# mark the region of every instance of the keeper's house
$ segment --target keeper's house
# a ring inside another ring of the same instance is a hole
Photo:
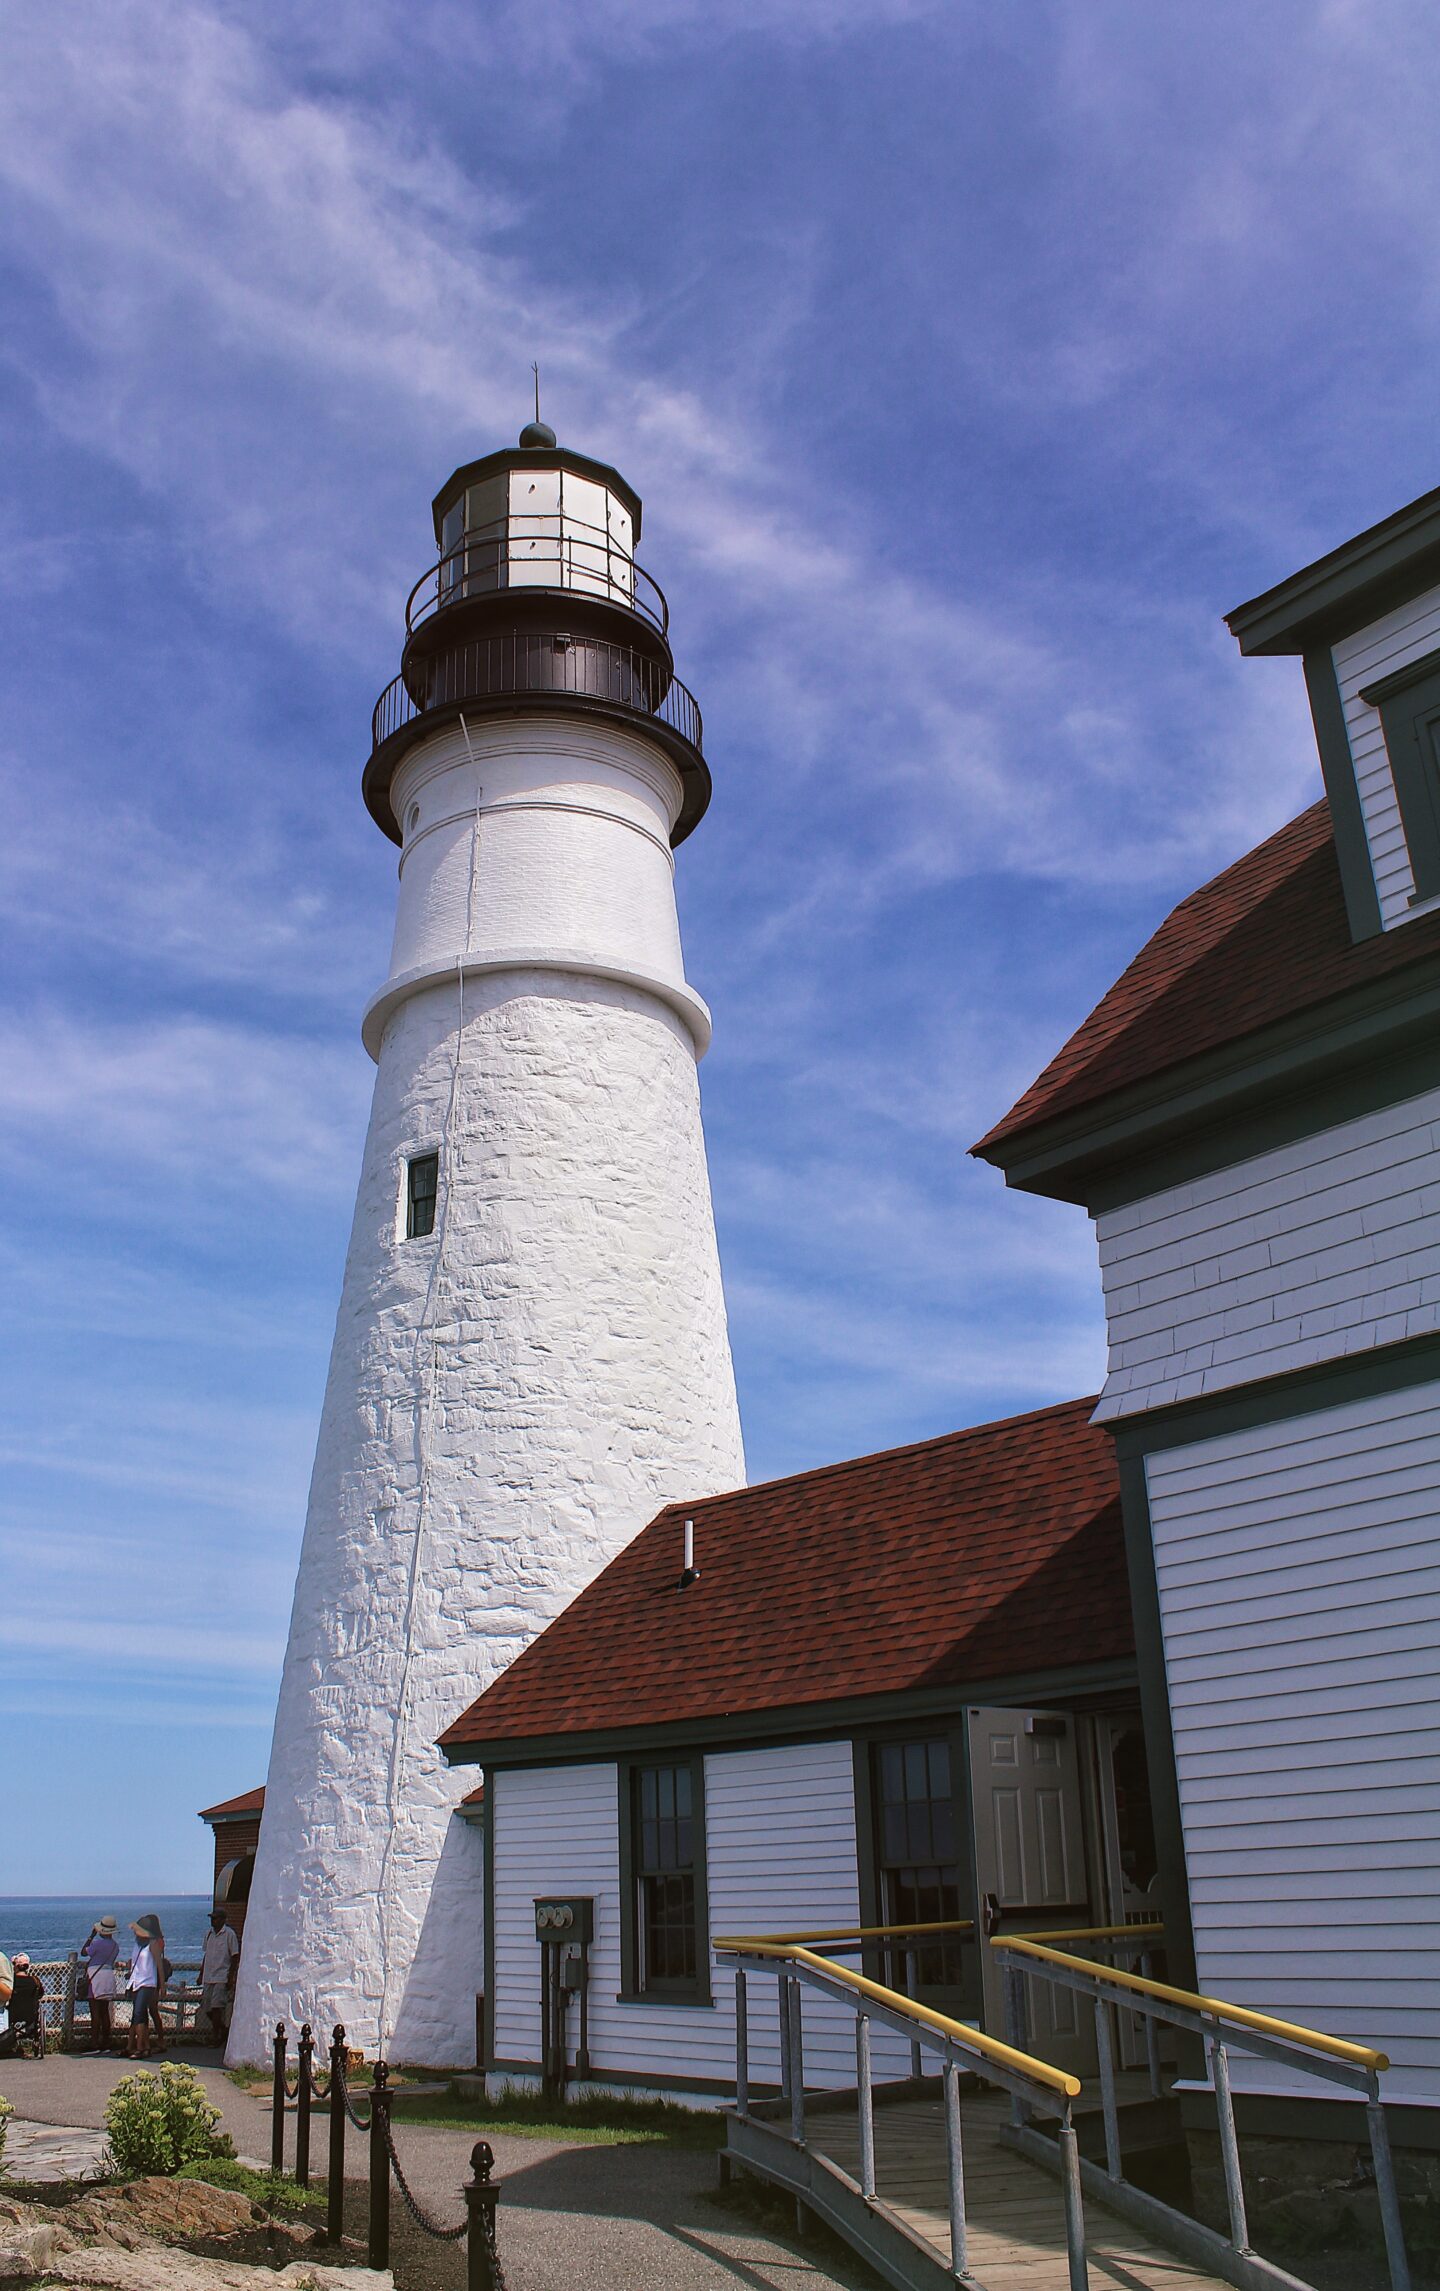
[[[1327,796],[1178,908],[1019,1104],[976,1148],[1018,1186],[1086,1205],[1096,1222],[1109,1325],[1111,1369],[1095,1415],[1114,1439],[1123,1492],[1172,1979],[1388,2051],[1387,2096],[1440,2106],[1440,1147],[1440,492],[1434,492],[1228,616],[1243,652],[1302,658]],[[1236,2064],[1278,2122],[1278,2070]]]
[[[441,1738],[451,1762],[484,1765],[487,1821],[485,2067],[508,2078],[542,2071],[540,1901],[583,1902],[594,1929],[586,1973],[587,2030],[568,2012],[566,2063],[592,2083],[721,2095],[734,2090],[733,1976],[715,1970],[710,1935],[976,1918],[990,1895],[1009,1929],[1110,1920],[1149,1910],[1154,1869],[1116,1471],[1110,1434],[1092,1426],[1093,1398],[663,1511]],[[946,2009],[1000,2022],[989,1953],[974,1941],[922,1949],[913,1967],[878,1960],[871,1969]],[[818,1999],[807,2019],[807,2077],[839,2086],[854,2081],[852,2019],[825,2020]],[[751,2075],[761,2084],[779,2076],[775,2030],[757,2024],[751,2033]],[[1037,2048],[1056,2058],[1081,2041],[1071,2025],[1036,2030]],[[905,2075],[909,2057],[879,2060],[876,2073]],[[684,1570],[685,1517],[693,1521],[693,1572]]]

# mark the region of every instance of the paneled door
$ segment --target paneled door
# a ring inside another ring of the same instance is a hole
[[[973,1709],[968,1712],[977,1895],[983,1909],[988,1897],[1003,1932],[1015,1933],[1092,1923],[1086,1869],[1082,1801],[1074,1722],[1068,1714],[1022,1709]],[[1093,2012],[1086,1999],[1033,1977],[1027,1981],[1029,2048],[1043,2059],[1081,2074],[1094,2069]],[[982,1949],[985,2029],[1006,2036],[1002,1973],[989,1947]]]

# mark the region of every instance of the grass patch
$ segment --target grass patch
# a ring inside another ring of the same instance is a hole
[[[622,2098],[600,2093],[581,2093],[560,2103],[537,2092],[507,2087],[492,2099],[472,2098],[459,2093],[407,2095],[397,2091],[393,2112],[395,2123],[454,2127],[526,2137],[598,2144],[655,2144],[712,2152],[724,2144],[724,2123],[718,2110],[692,2110],[664,2100]]]
[[[289,2175],[272,2175],[252,2169],[233,2159],[196,2160],[182,2167],[174,2176],[238,2193],[267,2210],[308,2215],[326,2211],[326,2194],[324,2181],[303,2188]]]

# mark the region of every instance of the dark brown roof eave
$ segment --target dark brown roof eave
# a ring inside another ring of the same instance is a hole
[[[1134,1686],[1138,1675],[1134,1655],[1128,1654],[1085,1665],[1042,1668],[998,1678],[974,1677],[952,1685],[894,1690],[873,1696],[853,1695],[793,1705],[711,1714],[691,1714],[629,1727],[465,1739],[454,1726],[437,1742],[450,1766],[478,1765],[490,1769],[512,1766],[586,1763],[637,1754],[658,1744],[733,1747],[743,1744],[840,1736],[857,1728],[962,1710],[983,1697],[1009,1704],[1037,1694],[1052,1700],[1076,1699]]]

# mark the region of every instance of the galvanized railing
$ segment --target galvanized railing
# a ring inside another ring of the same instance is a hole
[[[375,704],[371,742],[376,749],[396,732],[434,710],[488,697],[569,696],[617,707],[640,718],[666,725],[698,752],[702,749],[702,717],[693,695],[665,665],[635,648],[597,638],[520,634],[472,641],[410,668],[414,691],[403,674],[392,681]]]
[[[913,2061],[927,2055],[939,2064],[943,2095],[951,2268],[956,2279],[968,2277],[967,2234],[960,2077],[973,2072],[1009,2091],[1026,2108],[1057,2119],[1063,2183],[1067,2259],[1072,2291],[1086,2291],[1082,2183],[1071,2106],[1081,2090],[1079,2078],[835,1962],[837,1955],[973,1933],[971,1925],[957,1921],[910,1926],[824,1930],[807,1934],[725,1937],[713,1943],[718,1957],[732,1964],[735,1978],[736,2100],[731,2124],[741,2135],[732,2143],[742,2160],[798,2193],[802,2188],[791,2158],[806,2157],[804,2195],[813,2203],[829,2181],[850,2192],[868,2212],[882,2214],[901,2238],[915,2244],[914,2233],[877,2191],[871,2028],[886,2029],[910,2041]],[[855,2179],[829,2158],[807,2149],[805,2065],[802,1993],[808,1989],[854,2013],[859,2177]],[[750,2089],[748,1977],[765,1974],[777,1981],[782,2103],[788,2105],[788,2139],[754,2114]],[[847,2232],[841,2204],[832,2215],[832,2224]]]
[[[541,591],[598,596],[635,612],[664,634],[668,626],[668,604],[658,584],[604,529],[580,524],[570,516],[527,517],[524,530],[468,534],[423,574],[407,598],[406,623],[409,633],[444,608],[499,591]]]
[[[84,1967],[77,1951],[60,1960],[32,1960],[31,1970],[44,1984],[40,2017],[47,2050],[72,2050],[78,2024],[88,2027],[89,2009],[85,1997],[80,1994],[80,1980]],[[192,2033],[199,2008],[199,1961],[174,1962],[161,2013],[176,2037]],[[111,2001],[111,2028],[118,2033],[130,2027],[130,1997],[122,1987]],[[129,1960],[117,1960],[114,1970],[121,1980],[128,1974]],[[193,1973],[194,1982],[181,1977]]]
[[[1106,2154],[1103,2182],[1096,2167],[1082,2164],[1082,2175],[1096,2174],[1097,2192],[1239,2286],[1293,2282],[1253,2252],[1250,2239],[1229,2068],[1232,2049],[1364,2095],[1369,2142],[1392,2291],[1410,2291],[1410,2274],[1379,2077],[1390,2064],[1384,2052],[1208,1996],[1180,1990],[1140,1973],[1100,1963],[1056,1942],[1145,1946],[1160,1929],[1134,1926],[991,1938],[1005,1975],[1007,2035],[1019,2047],[1027,2041],[1027,1980],[1042,1979],[1092,2001]],[[1229,2242],[1127,2181],[1123,2170],[1112,2019],[1122,2009],[1145,2018],[1152,2090],[1160,2091],[1156,2023],[1199,2037],[1210,2070],[1228,2212]],[[1023,2094],[1015,2101],[1015,2132],[1022,2140],[1028,2125]]]

